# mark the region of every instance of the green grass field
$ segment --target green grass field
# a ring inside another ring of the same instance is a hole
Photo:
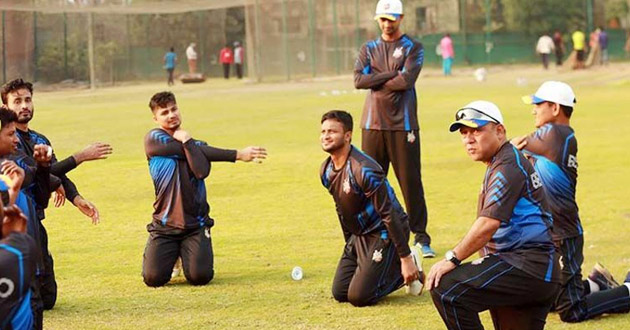
[[[234,81],[210,80],[202,85],[174,86],[186,128],[197,138],[219,147],[238,148],[254,144],[266,146],[271,156],[264,164],[216,163],[207,182],[211,215],[217,222],[212,232],[215,254],[215,278],[208,286],[192,287],[181,276],[161,289],[146,288],[141,277],[142,254],[147,237],[145,226],[151,220],[153,189],[143,148],[143,135],[154,126],[147,104],[153,93],[166,89],[166,84],[158,83],[101,89],[95,92],[80,90],[35,93],[36,112],[31,127],[49,136],[59,158],[63,158],[96,140],[112,143],[115,153],[107,160],[83,164],[69,175],[77,184],[82,195],[98,205],[103,222],[95,227],[69,203],[59,209],[49,208],[46,219],[59,287],[59,298],[55,309],[45,313],[45,329],[279,328],[444,329],[428,293],[414,298],[399,290],[374,307],[356,308],[335,302],[330,293],[333,274],[344,243],[331,198],[319,182],[318,169],[326,155],[319,147],[319,118],[328,109],[347,109],[359,120],[365,94],[353,92],[351,76],[331,80],[252,85]],[[475,218],[477,194],[485,167],[468,159],[458,135],[447,132],[456,109],[474,99],[493,100],[503,111],[509,136],[533,131],[531,108],[521,103],[520,96],[533,93],[543,79],[561,79],[572,84],[579,99],[573,122],[580,145],[578,199],[585,232],[585,273],[599,260],[622,281],[630,266],[630,206],[628,202],[630,179],[630,132],[626,126],[630,119],[630,64],[614,64],[610,68],[580,72],[541,71],[538,66],[492,68],[485,84],[474,81],[471,69],[455,72],[456,76],[447,80],[434,70],[426,69],[418,81],[422,144],[423,179],[429,211],[429,230],[439,257],[461,239]],[[555,313],[548,317],[548,329],[625,329],[630,323],[629,315],[607,316],[577,325],[562,324]],[[290,270],[298,264],[305,270],[303,281],[291,281]],[[360,146],[360,131],[355,123],[355,145]],[[487,312],[481,315],[486,327],[492,328]],[[527,78],[527,86],[518,86],[516,79]],[[424,264],[426,272],[436,259],[427,259]],[[395,178],[390,173],[390,180],[400,196]]]

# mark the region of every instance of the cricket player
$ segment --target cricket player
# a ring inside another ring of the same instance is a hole
[[[162,286],[169,281],[177,259],[181,256],[183,272],[188,282],[194,285],[204,285],[210,282],[214,276],[212,243],[210,229],[215,221],[210,218],[204,179],[209,175],[212,161],[239,161],[249,162],[256,159],[263,160],[267,154],[263,147],[248,147],[241,150],[225,150],[208,146],[205,142],[193,139],[188,132],[181,128],[182,118],[174,95],[170,92],[159,92],[151,98],[149,105],[158,128],[152,129],[145,137],[145,150],[156,197],[152,222],[146,226],[149,233],[143,259],[143,277],[146,285],[152,287]]]
[[[483,329],[478,313],[489,309],[496,329],[543,329],[547,315],[559,289],[560,275],[558,261],[551,236],[552,219],[547,207],[540,178],[523,154],[508,142],[501,112],[496,105],[487,101],[475,101],[456,111],[456,120],[450,127],[450,132],[459,131],[468,155],[475,161],[480,161],[487,165],[478,202],[477,218],[464,238],[447,253],[445,259],[436,263],[431,269],[427,281],[427,287],[432,290],[433,302],[448,329]],[[481,258],[469,263],[461,262],[479,250]]]
[[[30,300],[32,295],[31,284],[34,279],[37,267],[37,261],[40,257],[35,240],[26,233],[27,221],[25,216],[15,204],[3,208],[0,200],[0,329],[11,330],[27,329],[41,329],[41,323],[37,326]]]
[[[567,83],[556,81],[547,81],[542,84],[535,94],[522,98],[526,103],[533,104],[533,112],[537,130],[528,135],[512,139],[512,143],[526,154],[540,178],[554,219],[554,241],[561,251],[562,287],[555,302],[554,307],[564,322],[580,322],[605,313],[628,313],[630,309],[630,283],[619,286],[610,273],[600,263],[596,264],[586,280],[582,280],[581,266],[584,260],[583,251],[584,241],[583,232],[575,196],[576,192],[578,163],[577,156],[578,146],[574,130],[569,124],[576,102],[576,97],[571,87]],[[626,276],[626,282],[630,282],[630,276]]]
[[[332,291],[335,299],[340,302],[349,302],[355,306],[373,305],[387,295],[403,286],[417,280],[424,282],[424,276],[420,273],[419,264],[415,263],[408,244],[409,234],[407,216],[396,198],[383,170],[374,160],[351,145],[353,121],[351,115],[344,111],[334,110],[322,115],[320,142],[324,151],[330,154],[321,167],[320,174],[321,182],[334,199],[346,244],[334,278]]]
[[[55,201],[55,206],[62,206],[66,198],[80,211],[91,219],[92,223],[98,224],[100,220],[98,209],[88,200],[80,195],[75,184],[65,175],[84,162],[106,158],[112,151],[111,145],[103,143],[93,143],[82,150],[58,162],[53,151],[49,172],[55,176],[51,179],[56,182],[55,177],[59,178],[61,187],[57,187],[59,183],[53,183],[51,188],[56,190]],[[51,142],[42,134],[29,128],[29,124],[34,115],[33,88],[31,83],[18,78],[5,84],[0,91],[0,95],[4,106],[17,114],[17,135],[19,139],[18,149],[22,151],[27,155],[33,155],[37,145],[44,145],[52,147]],[[44,308],[48,310],[53,308],[56,302],[57,294],[57,285],[54,272],[54,261],[48,249],[48,236],[45,227],[41,224],[40,231],[41,246],[44,263],[42,289],[42,296],[44,303]],[[47,201],[43,203],[37,203],[35,207],[38,219],[42,221],[45,217],[44,209],[48,206]]]
[[[421,176],[420,141],[415,84],[423,64],[424,52],[422,44],[402,33],[400,27],[403,16],[403,8],[400,0],[380,0],[377,5],[375,18],[382,32],[380,38],[367,42],[362,46],[355,65],[354,74],[355,88],[368,90],[361,121],[362,135],[362,150],[378,162],[387,176],[390,161],[394,170],[404,198],[409,218],[410,229],[415,234],[414,243],[421,247],[424,257],[435,257],[435,252],[430,248],[431,239],[426,230],[427,222],[427,210]]]
[[[35,146],[35,151],[31,158],[38,163],[36,171],[29,165],[24,165],[29,158],[17,151],[18,141],[16,130],[17,115],[8,109],[0,108],[0,171],[2,175],[0,179],[0,199],[3,205],[16,208],[26,219],[23,231],[36,242],[34,249],[30,251],[30,258],[35,260],[35,266],[33,271],[34,277],[28,279],[26,288],[30,290],[26,297],[29,303],[28,312],[32,314],[30,320],[34,329],[41,329],[43,325],[43,312],[44,306],[40,292],[42,279],[43,261],[41,256],[40,233],[41,224],[36,214],[33,200],[49,199],[50,193],[45,184],[50,175],[48,170],[51,158],[47,153],[47,148],[42,145]],[[31,186],[33,180],[42,182],[44,186],[37,184]],[[25,187],[30,187],[33,199],[29,195]],[[24,312],[20,312],[21,316],[12,316],[24,320]],[[7,284],[7,292],[9,288],[10,284]],[[6,326],[2,325],[2,330]]]

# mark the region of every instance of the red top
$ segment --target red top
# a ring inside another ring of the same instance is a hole
[[[228,47],[224,47],[220,52],[220,63],[225,64],[232,64],[234,60],[232,50]]]

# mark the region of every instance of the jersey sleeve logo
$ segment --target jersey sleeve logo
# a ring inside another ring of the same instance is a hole
[[[4,299],[5,298],[9,297],[13,292],[15,287],[14,282],[7,278],[0,278],[0,298]]]
[[[393,54],[393,57],[397,59],[401,57],[402,57],[403,53],[403,48],[402,46],[397,48],[396,48]]]
[[[415,135],[413,131],[409,131],[407,134],[407,142],[410,143],[414,143],[416,139]]]
[[[538,173],[536,172],[535,172],[530,175],[531,179],[532,185],[534,189],[537,189],[543,186],[542,181]]]
[[[578,169],[577,157],[574,155],[569,155],[567,165],[567,167],[572,168]]]

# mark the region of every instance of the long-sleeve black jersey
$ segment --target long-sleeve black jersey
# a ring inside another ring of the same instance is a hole
[[[34,239],[26,234],[17,233],[13,233],[7,237],[0,240],[0,329],[31,329],[33,326],[33,313],[31,307],[31,282],[35,276],[37,259],[39,259],[38,250]]]
[[[153,221],[166,226],[185,229],[196,228],[206,225],[213,226],[213,221],[209,216],[210,208],[206,199],[206,190],[204,180],[210,173],[212,161],[236,161],[236,151],[216,148],[208,146],[205,142],[191,139],[185,143],[179,142],[162,129],[153,129],[145,137],[145,150],[149,165],[150,173],[154,184],[156,199],[154,206]]]
[[[74,157],[70,156],[61,161],[58,161],[54,152],[53,152],[50,169],[49,187],[51,192],[57,189],[61,183],[63,186],[67,199],[72,202],[79,193],[75,184],[65,174],[77,166]],[[32,158],[35,144],[44,144],[52,147],[51,142],[42,134],[33,130],[23,131],[17,129],[16,132],[19,139],[18,148],[20,150],[29,157]],[[45,218],[45,210],[48,205],[48,199],[41,203],[37,201],[36,209],[37,215],[40,220]]]
[[[536,171],[540,176],[554,220],[554,239],[563,239],[577,236],[583,234],[578,208],[575,197],[576,193],[578,164],[577,157],[578,146],[573,129],[569,126],[561,125],[545,124],[526,138],[527,143],[523,151],[531,155],[530,159]]]
[[[417,99],[415,84],[422,67],[424,59],[424,52],[422,44],[404,34],[399,40],[391,42],[385,41],[381,38],[368,42],[362,46],[355,64],[354,75],[355,88],[368,90],[361,121],[361,129],[408,131],[419,129],[417,110]]]
[[[333,197],[341,226],[347,239],[349,234],[358,235],[365,235],[373,233],[379,233],[383,236],[392,240],[400,257],[406,257],[411,253],[408,245],[409,229],[407,216],[397,199],[380,165],[371,158],[352,146],[348,159],[341,169],[336,170],[330,156],[325,160],[320,169],[320,177],[322,183]]]

